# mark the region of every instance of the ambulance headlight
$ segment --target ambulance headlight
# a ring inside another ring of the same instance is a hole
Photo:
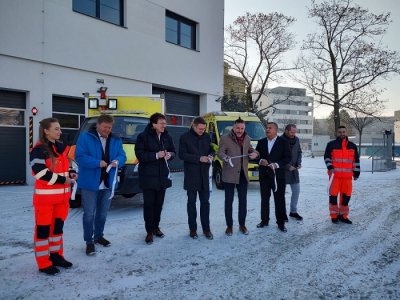
[[[117,108],[117,99],[108,99],[108,109],[111,110],[116,110]]]
[[[91,98],[93,99],[89,99],[89,109],[97,109],[98,107],[98,99],[96,98]]]
[[[134,173],[137,173],[138,171],[139,163],[135,165],[134,169]]]

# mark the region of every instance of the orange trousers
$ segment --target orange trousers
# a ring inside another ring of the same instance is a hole
[[[330,187],[329,198],[329,209],[331,218],[337,218],[340,214],[343,218],[347,218],[349,213],[349,203],[352,192],[352,178],[340,178],[334,177]],[[338,204],[338,194],[340,194],[340,201]]]
[[[63,257],[63,230],[64,222],[67,217],[69,206],[67,201],[66,203],[54,204],[38,204],[34,205],[35,217],[34,247],[35,256],[38,267],[42,269],[53,265],[50,259],[50,253],[57,253]]]

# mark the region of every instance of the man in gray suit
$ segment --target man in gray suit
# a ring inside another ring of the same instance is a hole
[[[292,192],[290,206],[290,212],[289,216],[297,220],[301,221],[303,218],[298,214],[297,209],[297,205],[299,197],[300,192],[300,188],[299,169],[301,168],[302,158],[302,152],[299,139],[296,135],[297,133],[297,129],[295,124],[289,124],[285,127],[285,131],[282,138],[288,141],[290,147],[291,155],[291,159],[290,163],[286,165],[285,170],[285,174],[286,184],[289,184]]]

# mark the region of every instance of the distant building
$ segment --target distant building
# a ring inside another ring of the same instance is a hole
[[[266,95],[262,95],[258,104],[259,109],[271,107],[269,108],[268,113],[265,117],[268,121],[275,122],[278,124],[280,134],[282,134],[286,125],[290,123],[296,124],[298,131],[298,136],[300,140],[302,149],[305,150],[311,150],[313,131],[313,97],[306,96],[306,90],[301,88],[283,87],[277,87],[272,89],[267,90]]]

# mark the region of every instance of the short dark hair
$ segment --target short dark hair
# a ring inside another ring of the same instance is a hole
[[[342,128],[347,129],[344,125],[340,125],[337,129],[344,129]]]
[[[99,116],[97,120],[97,124],[106,123],[114,123],[114,119],[112,115],[107,114],[103,114]]]
[[[278,130],[278,124],[274,122],[267,122],[267,125],[271,124],[275,126],[276,130]]]
[[[160,119],[166,120],[166,118],[163,114],[159,113],[155,113],[150,116],[150,123],[153,124],[157,124]]]
[[[193,121],[193,125],[197,125],[196,126],[199,124],[207,125],[206,124],[206,122],[204,118],[200,117],[196,117]]]
[[[244,120],[239,117],[239,118],[235,120],[234,124],[243,124],[246,122]]]
[[[285,131],[289,131],[293,128],[297,128],[295,124],[287,124],[285,128]]]

